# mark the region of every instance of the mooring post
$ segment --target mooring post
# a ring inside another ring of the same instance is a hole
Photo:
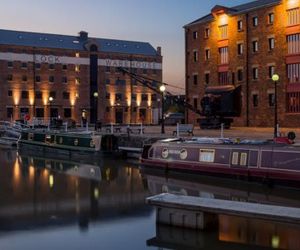
[[[180,137],[179,132],[179,123],[177,123],[176,131],[177,137],[178,139]]]
[[[143,134],[143,124],[141,122],[140,127],[140,134]]]
[[[221,138],[224,138],[224,123],[221,123]]]

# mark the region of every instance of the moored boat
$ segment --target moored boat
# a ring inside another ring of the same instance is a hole
[[[293,182],[300,186],[300,147],[292,144],[276,143],[272,141],[264,140],[247,140],[239,141],[221,138],[194,138],[190,140],[172,139],[159,141],[149,146],[145,146],[142,156],[142,162],[144,166],[157,167],[174,170],[187,171],[197,173],[201,173],[231,177],[245,177],[249,180],[254,179],[258,179],[271,180],[286,183]]]

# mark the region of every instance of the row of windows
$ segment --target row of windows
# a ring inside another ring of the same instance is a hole
[[[229,72],[219,72],[218,74],[219,84],[223,85],[228,84],[229,84]],[[235,72],[232,72],[232,76],[231,78],[232,80],[232,84],[235,84],[235,77],[236,77],[238,82],[243,81],[244,77],[244,73],[243,69],[238,69],[236,73],[237,76],[235,76]],[[259,72],[258,67],[253,67],[252,70],[252,78],[253,80],[257,80],[259,77]],[[275,66],[271,65],[272,66],[268,66],[268,77],[270,80],[275,73]],[[205,73],[204,76],[204,80],[205,84],[209,84],[210,82],[210,73]],[[199,75],[195,74],[193,76],[193,84],[196,85],[198,84],[198,76]],[[299,69],[298,74],[300,73],[300,71]],[[299,80],[299,77],[296,79]],[[300,69],[300,65],[299,66],[298,70],[299,68]]]
[[[220,63],[223,64],[228,63],[228,47],[221,47],[220,49],[219,47]],[[272,38],[268,38],[268,47],[269,51],[272,51],[275,47],[275,38],[271,37]],[[243,55],[244,51],[244,43],[240,42],[237,45],[237,54],[239,55]],[[259,45],[258,40],[254,40],[253,42],[252,40],[252,52],[255,53],[259,51]],[[206,47],[205,52],[205,59],[206,61],[210,59],[211,55],[210,49]],[[199,58],[197,49],[196,51],[195,49],[193,52],[193,60],[194,62],[198,62]]]
[[[123,94],[119,93],[116,93],[115,96],[115,100],[118,101],[122,101],[123,99]],[[141,100],[144,101],[148,101],[149,99],[149,95],[147,94],[142,94],[141,96]],[[151,100],[152,102],[157,101],[157,96],[156,94],[152,94],[151,96]],[[138,100],[137,99],[137,94],[132,94],[131,96],[131,100],[134,101]],[[111,95],[110,93],[106,93],[106,99],[110,99]]]
[[[56,79],[54,76],[49,76],[48,79],[49,83],[54,83]],[[68,78],[66,76],[62,76],[64,77],[61,77],[61,82],[64,83],[68,83]],[[7,75],[7,81],[13,81],[14,79],[14,78],[12,74],[8,74],[10,75]],[[35,76],[35,82],[40,83],[42,81],[41,76]],[[21,79],[23,82],[27,82],[28,80],[28,79],[27,75],[23,75],[21,78]],[[80,84],[80,78],[78,77],[75,78],[75,83],[78,84]]]
[[[44,108],[36,108],[35,111],[35,117],[40,118],[44,118],[45,116],[45,112]],[[64,118],[71,118],[72,114],[71,108],[64,108],[63,110]],[[14,114],[14,108],[12,107],[7,107],[7,112],[6,110],[7,116],[7,118],[13,118]],[[29,114],[29,108],[27,107],[22,107],[19,110],[20,115],[21,113],[21,117],[22,117],[27,114]],[[56,108],[51,108],[50,111],[50,117],[57,117],[58,115],[58,109]]]
[[[219,26],[219,29],[220,39],[224,39],[228,38],[228,24]],[[274,23],[274,13],[269,13],[267,19],[267,24],[271,25],[272,24]],[[238,20],[236,25],[237,29],[237,31],[243,31],[243,20]],[[252,18],[252,25],[253,27],[257,27],[259,23],[259,20],[257,16],[253,17]],[[204,38],[209,38],[211,33],[210,28],[206,27],[204,31]],[[197,39],[199,37],[198,35],[198,31],[193,31],[193,39]]]
[[[24,91],[26,90],[22,91],[21,92],[21,98],[24,99],[29,99],[29,91]],[[64,99],[68,99],[69,101],[70,97],[70,92],[68,92],[64,91],[63,93],[62,91],[62,98]],[[35,91],[35,98],[38,99],[42,99],[42,92],[40,91]],[[56,93],[55,91],[51,91],[49,94],[49,96],[51,96],[54,100],[56,97]],[[12,97],[13,95],[13,90],[8,90],[8,92],[7,92],[9,97]]]

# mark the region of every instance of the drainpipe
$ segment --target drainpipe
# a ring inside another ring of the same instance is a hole
[[[248,127],[250,126],[249,115],[249,79],[249,52],[251,45],[250,47],[249,40],[249,16],[247,12],[246,15],[246,47],[247,45],[246,54],[246,126]]]

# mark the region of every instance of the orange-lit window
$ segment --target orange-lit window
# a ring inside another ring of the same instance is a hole
[[[300,34],[295,34],[291,35],[288,35],[287,37],[288,53],[289,54],[299,54],[300,52]]]
[[[243,24],[242,20],[238,20],[237,25],[237,27],[238,31],[242,31],[243,29]]]
[[[205,29],[205,35],[204,33],[205,38],[209,38],[210,34],[210,29],[208,28]]]
[[[300,113],[300,92],[293,92],[291,93],[287,93],[287,112],[292,113]]]
[[[219,80],[219,85],[225,85],[229,84],[229,81],[228,72],[219,72],[218,76]]]
[[[287,19],[288,17],[287,24],[289,26],[296,25],[300,23],[300,12],[299,8],[295,8],[293,9],[287,10]]]
[[[243,53],[243,43],[238,43],[237,47],[237,51],[238,55],[242,55]]]
[[[194,50],[193,53],[193,58],[194,62],[197,62],[198,60],[198,51]]]
[[[228,51],[228,47],[221,47],[220,49],[219,47],[220,62],[220,64],[228,64],[229,60]]]
[[[258,25],[258,17],[253,17],[252,20],[253,27],[257,27]]]
[[[223,26],[219,26],[219,29],[220,39],[227,39],[228,37],[228,25],[221,25]]]
[[[300,64],[288,64],[287,66],[287,70],[288,82],[291,83],[300,83],[299,79],[300,71]]]
[[[210,58],[210,49],[205,49],[205,60],[209,60]]]
[[[268,24],[273,24],[274,22],[274,13],[269,13],[268,16]]]

